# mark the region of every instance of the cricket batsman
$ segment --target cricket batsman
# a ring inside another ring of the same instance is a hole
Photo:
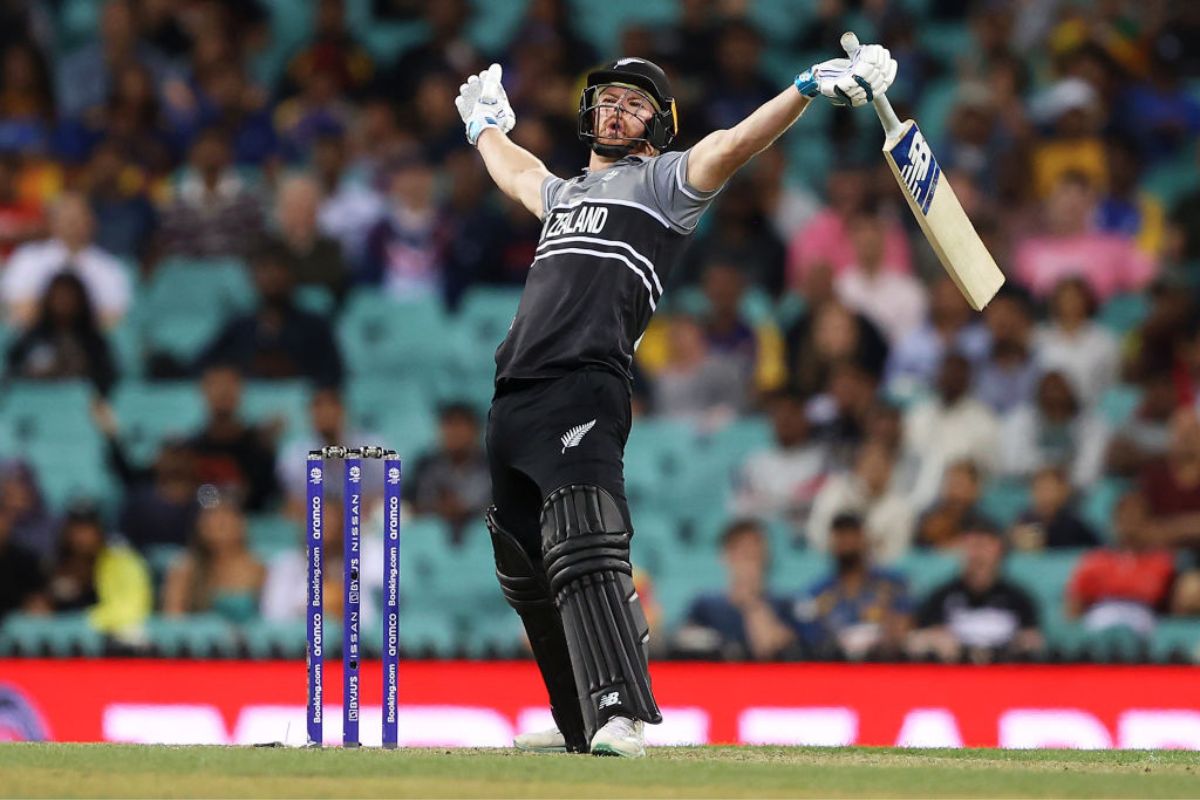
[[[495,504],[486,514],[503,594],[522,620],[548,693],[556,730],[519,736],[514,744],[525,750],[637,757],[644,755],[644,724],[662,721],[647,669],[648,626],[631,577],[630,542],[634,530],[624,492],[623,455],[631,424],[631,364],[636,347],[699,218],[729,178],[797,121],[811,100],[820,95],[839,105],[861,106],[887,90],[896,75],[896,63],[883,46],[867,45],[853,55],[812,65],[787,88],[731,129],[712,132],[687,151],[669,151],[678,131],[676,104],[664,70],[642,58],[622,58],[589,73],[578,107],[578,137],[591,149],[587,170],[568,180],[551,174],[539,159],[507,138],[516,120],[503,88],[499,64],[467,79],[455,101],[471,141],[498,187],[544,223],[514,322],[495,355],[497,370],[486,440]]]

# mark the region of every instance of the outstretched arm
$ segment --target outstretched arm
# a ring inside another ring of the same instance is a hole
[[[866,104],[889,87],[896,74],[896,65],[886,48],[876,45],[860,47],[853,59],[838,58],[817,64],[798,76],[793,85],[757,109],[734,127],[713,132],[696,144],[688,156],[687,183],[702,191],[712,191],[722,186],[736,171],[790,128],[804,111],[811,99],[821,93],[836,104],[857,106]]]
[[[513,142],[504,132],[497,128],[483,130],[477,142],[477,148],[491,177],[502,192],[522,205],[540,219],[544,212],[541,190],[543,183],[551,174],[540,160],[527,150]]]
[[[478,75],[471,75],[461,87],[456,106],[465,125],[468,141],[477,147],[492,178],[501,191],[527,208],[532,213],[539,218],[543,215],[542,184],[551,175],[542,162],[532,154],[509,139],[507,135],[515,125],[515,116],[501,83],[502,69],[498,64],[494,64]]]

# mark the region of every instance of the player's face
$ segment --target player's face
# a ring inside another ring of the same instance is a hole
[[[595,118],[595,131],[598,143],[602,145],[620,145],[631,139],[643,138],[647,131],[647,124],[654,114],[654,109],[651,99],[645,94],[635,89],[621,86],[608,86],[600,88],[596,101]]]

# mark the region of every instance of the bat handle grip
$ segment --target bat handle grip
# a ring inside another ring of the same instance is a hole
[[[890,103],[885,95],[881,94],[873,98],[872,103],[885,131],[885,136],[889,138],[898,135],[902,125]],[[841,38],[841,45],[849,57],[853,59],[860,46],[857,36],[852,32],[845,32]]]

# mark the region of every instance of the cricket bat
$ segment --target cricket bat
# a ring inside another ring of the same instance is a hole
[[[926,140],[913,119],[900,122],[886,97],[878,94],[872,102],[884,128],[885,138],[883,153],[917,221],[944,268],[974,310],[982,310],[1003,285],[1005,278],[981,240],[940,168]],[[841,36],[841,45],[852,59],[860,45],[857,36],[851,31]]]

